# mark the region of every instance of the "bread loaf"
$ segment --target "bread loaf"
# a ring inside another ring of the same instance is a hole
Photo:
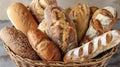
[[[12,27],[3,27],[5,28],[1,29],[0,33],[0,37],[3,41],[11,50],[11,52],[12,50],[14,54],[15,53],[17,55],[21,56],[21,57],[30,59],[34,60],[38,60],[39,58],[39,57],[35,51],[34,51],[29,42],[26,36],[20,31],[19,31]]]
[[[55,46],[55,42],[54,44],[53,42],[49,40],[48,36],[39,30],[37,29],[33,30],[29,30],[28,32],[28,36],[27,34],[30,43],[35,51],[36,51],[41,58],[42,59],[45,61],[60,61],[61,59],[61,55],[60,51],[56,45]]]
[[[77,41],[77,37],[76,30],[75,26],[68,16],[66,16],[64,11],[59,7],[53,6],[48,6],[45,10],[44,14],[47,28],[48,35],[58,46],[59,44],[59,46],[61,49],[63,53],[65,53],[70,50],[78,46]]]
[[[113,31],[110,31],[106,33],[105,33],[102,35],[95,38],[91,41],[83,45],[82,46],[71,50],[67,53],[66,54],[64,57],[64,61],[67,62],[83,62],[88,60],[96,56],[102,52],[103,52],[111,48],[116,46],[116,45],[120,43],[120,31],[116,30],[111,30]]]
[[[30,10],[32,14],[35,18],[39,25],[39,22],[40,24],[43,19],[44,17],[44,10],[47,6],[52,5],[57,5],[57,4],[56,0],[33,0],[29,6]]]
[[[27,9],[22,3],[21,3],[18,2],[14,3],[8,7],[7,12],[7,14],[10,20],[15,27],[17,29],[21,31],[26,35],[28,30],[31,29],[37,29],[38,26],[36,22],[31,14]]]
[[[100,35],[106,32],[111,30],[115,23],[117,19],[117,13],[114,8],[113,8],[109,6],[107,7],[102,8],[104,9],[100,9],[96,10],[92,17],[90,21],[90,24],[86,34],[85,35],[82,43],[86,43],[91,40],[95,37]]]
[[[78,42],[80,42],[83,36],[86,32],[88,27],[90,15],[90,7],[89,9],[88,5],[84,4],[76,4],[78,5],[74,6],[69,15],[70,15],[70,16],[76,25],[77,32],[77,36]]]
[[[95,6],[91,6],[90,9],[90,20],[91,18],[96,11],[96,10],[100,9],[99,8]]]

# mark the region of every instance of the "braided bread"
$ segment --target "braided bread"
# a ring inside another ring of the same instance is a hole
[[[102,35],[95,38],[91,41],[83,45],[82,46],[71,50],[67,53],[66,54],[64,57],[64,61],[67,62],[76,62],[74,61],[82,62],[90,59],[96,56],[102,52],[103,52],[115,46],[120,43],[120,31],[116,30],[112,30],[112,31],[107,32]]]
[[[111,30],[115,23],[117,18],[117,13],[114,8],[107,6],[109,7],[103,7],[105,8],[101,9],[96,10],[96,11],[92,17],[90,21],[90,24],[86,34],[85,35],[83,40],[82,43],[86,43],[91,40],[95,37],[100,35],[106,32]]]

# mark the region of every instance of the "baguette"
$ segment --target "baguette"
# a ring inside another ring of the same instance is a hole
[[[35,51],[36,51],[41,58],[42,60],[47,61],[60,61],[61,59],[61,55],[60,51],[56,45],[55,46],[55,42],[54,44],[53,42],[49,40],[48,36],[39,30],[37,29],[35,30],[29,30],[28,32],[28,36],[27,34],[30,43]]]
[[[77,36],[78,42],[80,42],[83,36],[86,32],[88,28],[89,20],[90,14],[90,10],[88,6],[89,5],[83,4],[77,4],[71,11],[69,15],[76,25],[77,32]]]
[[[77,42],[77,38],[76,29],[74,24],[72,20],[71,21],[69,17],[65,15],[65,13],[60,7],[52,6],[48,6],[45,10],[44,15],[45,13],[45,18],[47,29],[48,34],[47,35],[60,47],[63,53],[63,54],[72,49],[78,46]]]
[[[20,30],[21,31],[26,35],[27,35],[27,31],[30,29],[37,29],[38,26],[37,23],[31,14],[27,9],[22,3],[17,2],[15,3],[14,3],[8,7],[7,12],[7,14],[10,20],[16,29]]]
[[[115,23],[117,19],[117,13],[114,8],[113,8],[109,6],[107,7],[102,8],[104,9],[100,9],[96,10],[92,17],[90,21],[90,24],[88,29],[83,39],[82,43],[84,44],[91,40],[95,37],[100,35],[106,32],[111,30],[115,24]]]
[[[39,25],[39,22],[40,24],[43,19],[44,17],[44,11],[47,6],[52,5],[57,5],[57,4],[56,0],[33,0],[29,6],[29,8],[32,14],[35,18]]]
[[[10,48],[12,52],[13,52],[17,55],[21,56],[21,57],[30,59],[35,60],[39,60],[39,56],[37,54],[33,49],[30,44],[26,36],[20,31],[19,31],[12,27],[3,27],[5,28],[1,29],[0,33],[0,37],[3,41],[5,44],[6,45]]]
[[[71,50],[67,53],[66,54],[64,57],[64,61],[67,62],[77,62],[75,61],[79,62],[83,62],[92,58],[96,56],[102,52],[103,52],[109,49],[114,47],[118,44],[120,43],[120,31],[116,30],[112,30],[112,31],[107,32],[100,36],[94,38],[94,39],[87,43],[83,45],[82,46]]]

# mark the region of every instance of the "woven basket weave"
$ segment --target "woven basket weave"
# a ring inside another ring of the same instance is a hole
[[[9,55],[16,65],[16,67],[106,67],[106,66],[108,63],[113,54],[115,54],[118,48],[118,46],[115,47],[103,53],[102,56],[96,59],[95,58],[91,60],[89,60],[83,63],[76,62],[72,63],[65,63],[61,61],[50,62],[46,62],[38,60],[39,61],[34,60],[34,61],[29,59],[20,57],[21,56],[16,55],[11,51],[9,47],[4,44],[4,46],[6,49]]]

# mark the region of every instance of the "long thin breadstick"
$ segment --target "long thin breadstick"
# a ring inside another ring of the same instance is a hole
[[[102,35],[95,38],[91,41],[83,45],[82,46],[71,50],[67,53],[66,54],[64,57],[64,61],[67,62],[72,62],[77,61],[82,62],[89,59],[94,57],[102,52],[103,52],[109,49],[115,47],[119,42],[120,44],[120,31],[116,30],[111,30],[113,31],[110,31],[106,33],[105,33]]]

